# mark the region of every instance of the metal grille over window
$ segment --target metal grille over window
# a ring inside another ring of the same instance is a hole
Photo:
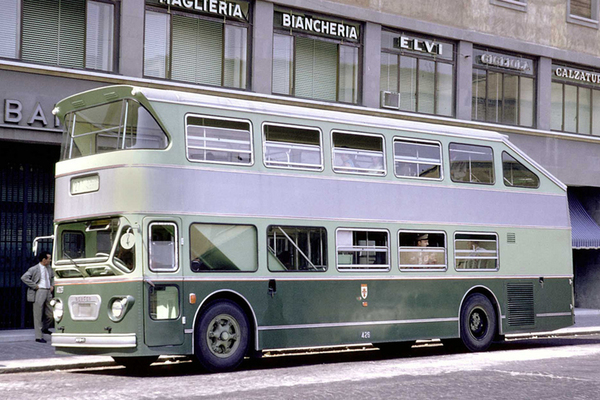
[[[535,188],[539,187],[539,180],[538,176],[506,152],[502,152],[503,173],[504,185],[512,187],[516,187]]]
[[[385,175],[386,171],[385,164],[385,155],[383,147],[383,138],[379,136],[365,135],[351,133],[333,132],[332,136],[333,144],[333,169],[337,172],[379,175]]]
[[[323,166],[322,158],[321,139],[321,132],[317,129],[266,124],[263,126],[264,132],[264,150],[265,164],[269,167],[288,168],[314,170],[322,170]]]
[[[498,270],[498,239],[496,234],[462,233],[455,233],[455,264],[457,270]]]
[[[252,145],[252,135],[250,123],[246,121],[218,119],[200,116],[188,115],[186,119],[187,125],[186,124],[187,156],[190,161],[200,161],[217,163],[248,164],[253,164]]]
[[[493,184],[495,181],[494,175],[493,152],[492,147],[451,143],[449,146],[450,164],[450,169],[451,179],[456,182],[460,182],[484,184]]]
[[[343,229],[338,229],[336,235],[337,257],[337,268],[341,271],[388,271],[390,268],[389,255],[389,236],[387,231],[370,231]]]
[[[191,224],[190,231],[191,263],[191,271],[196,272],[223,271],[254,271],[258,268],[257,234],[255,226],[243,225],[207,224]]]
[[[433,232],[424,232],[402,231],[399,234],[399,257],[400,269],[408,271],[415,270],[445,270],[447,265],[446,262],[446,247],[445,233]]]
[[[312,227],[270,226],[267,233],[268,247],[268,267],[270,271],[288,271],[292,272],[303,271],[325,271],[327,268],[327,233],[324,228]]]
[[[439,143],[410,141],[406,140],[394,139],[394,154],[395,174],[399,177],[412,177],[426,179],[441,179],[441,171],[442,167],[441,156],[441,147]]]

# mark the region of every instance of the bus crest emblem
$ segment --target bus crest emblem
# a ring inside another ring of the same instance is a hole
[[[361,284],[361,295],[362,299],[367,299],[368,293],[368,289],[367,284]]]

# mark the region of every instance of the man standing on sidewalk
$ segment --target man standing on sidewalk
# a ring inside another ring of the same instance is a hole
[[[39,264],[32,266],[20,279],[28,286],[27,293],[27,302],[33,302],[33,313],[36,342],[47,343],[42,334],[51,334],[49,328],[53,320],[53,315],[50,303],[52,298],[53,286],[53,275],[51,267],[51,254],[43,250],[39,255]]]

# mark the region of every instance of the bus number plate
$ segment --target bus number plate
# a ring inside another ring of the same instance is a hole
[[[361,333],[361,338],[366,339],[370,339],[371,337],[371,333],[370,331],[366,331]]]

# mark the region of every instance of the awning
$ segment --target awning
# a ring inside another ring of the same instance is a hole
[[[600,228],[593,218],[586,211],[579,200],[574,194],[569,192],[568,197],[569,206],[572,230],[572,247],[575,249],[600,249]]]

